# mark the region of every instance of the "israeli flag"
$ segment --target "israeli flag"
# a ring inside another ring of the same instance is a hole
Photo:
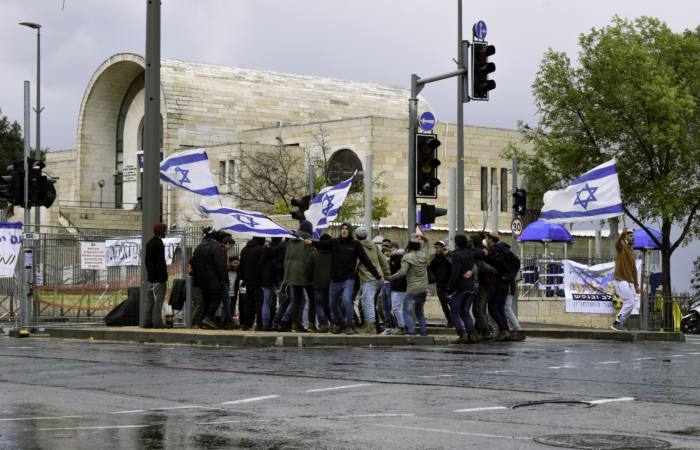
[[[160,171],[160,183],[164,185],[168,185],[187,190],[200,195],[209,197],[220,198],[216,181],[214,177],[205,149],[202,148],[178,152],[166,158],[161,162]]]
[[[542,218],[550,222],[562,223],[581,222],[604,219],[618,216],[623,213],[623,209],[616,165],[616,159],[612,160],[596,167],[575,180],[566,189],[549,191],[544,194],[544,206],[542,210]]]
[[[345,200],[357,172],[356,170],[351,178],[337,185],[325,188],[318,193],[312,201],[309,208],[304,214],[305,218],[312,223],[314,231],[313,236],[314,239],[319,239],[322,230],[338,216],[339,211]]]
[[[209,206],[203,202],[200,205],[203,212],[212,216],[214,223],[214,228],[218,230],[224,229],[243,235],[271,237],[280,237],[299,238],[291,232],[260,213],[240,210],[224,207]]]

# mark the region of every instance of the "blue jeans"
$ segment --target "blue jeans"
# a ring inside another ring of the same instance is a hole
[[[471,316],[469,312],[471,305],[472,293],[460,292],[455,292],[449,304],[450,306],[450,313],[451,321],[455,327],[458,335],[462,335],[465,331],[469,334],[474,333],[474,329]]]
[[[224,316],[222,323],[222,327],[225,327],[233,318],[231,307],[231,299],[229,295],[229,288],[227,284],[222,284],[222,311]]]
[[[497,284],[494,292],[488,304],[488,311],[497,324],[500,331],[509,331],[508,323],[506,318],[505,309],[505,305],[509,291],[509,285],[505,284]]]
[[[516,316],[512,309],[513,296],[509,294],[507,297],[505,305],[505,314],[510,325],[514,330],[519,331],[523,329],[520,326]]]
[[[391,294],[391,290],[390,283],[383,283],[381,290],[381,306],[384,316],[384,324],[385,328],[392,328],[395,326],[392,322],[391,313],[392,307]]]
[[[331,314],[329,303],[329,289],[314,289],[314,294],[316,309],[316,315],[320,326],[327,326],[329,319],[331,324],[336,325],[338,324],[338,320]]]
[[[402,327],[406,326],[403,315],[403,304],[406,293],[404,292],[391,292],[391,306],[394,313],[395,318],[398,323],[398,327]]]
[[[375,297],[380,287],[380,280],[373,280],[371,281],[363,282],[361,288],[361,296],[362,308],[365,318],[365,323],[371,324],[375,324]]]
[[[304,323],[303,315],[306,304],[306,296],[302,295],[301,302],[299,306],[298,318],[296,323]],[[292,317],[293,301],[294,300],[290,301],[287,309],[283,317],[282,316],[282,321],[288,322],[292,322],[291,317]],[[292,287],[290,284],[289,288],[290,292],[290,298],[293,297],[292,291]]]
[[[427,292],[421,293],[407,293],[404,300],[403,311],[404,319],[410,335],[416,335],[415,325],[412,316],[412,312],[415,307],[415,312],[419,322],[421,336],[427,336],[426,319],[424,315],[424,307],[427,297]]]
[[[270,326],[270,309],[276,309],[277,295],[274,288],[263,288],[264,298],[262,313],[263,326]]]
[[[350,279],[342,282],[338,282],[332,281],[329,292],[330,306],[331,313],[339,320],[343,317],[339,305],[341,298],[345,311],[345,322],[351,327],[353,323],[353,314],[354,310],[352,301],[352,297],[354,285],[354,279]]]

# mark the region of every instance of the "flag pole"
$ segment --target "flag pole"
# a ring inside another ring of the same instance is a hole
[[[280,227],[287,231],[291,234],[295,236],[300,239],[301,239],[296,233],[290,230],[286,227],[280,224],[269,217],[267,216],[265,216],[266,218]]]

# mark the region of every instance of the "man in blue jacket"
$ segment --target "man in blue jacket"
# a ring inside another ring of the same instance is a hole
[[[453,294],[450,300],[450,314],[457,333],[460,337],[453,343],[474,343],[478,342],[469,311],[473,294],[475,289],[475,284],[472,272],[475,260],[485,258],[485,250],[478,249],[472,250],[473,244],[472,240],[463,235],[456,235],[455,244],[457,248],[452,255],[452,271],[447,287],[447,295]]]

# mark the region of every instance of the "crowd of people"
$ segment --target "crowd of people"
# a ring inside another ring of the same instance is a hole
[[[455,342],[465,344],[493,340],[497,341],[524,340],[525,336],[512,309],[512,300],[516,289],[520,260],[505,242],[501,242],[497,232],[455,236],[453,252],[442,240],[434,243],[434,254],[430,257],[430,241],[423,233],[416,233],[405,248],[385,238],[380,245],[371,242],[367,228],[343,223],[336,239],[325,233],[317,240],[312,239],[312,224],[304,219],[295,234],[298,238],[274,238],[252,237],[236,256],[228,257],[235,241],[227,232],[208,229],[189,261],[193,282],[193,322],[197,328],[269,332],[405,335],[427,335],[427,325],[424,309],[430,284],[434,284],[449,329],[453,327],[458,337]],[[147,250],[146,263],[152,288],[147,301],[150,326],[161,328],[162,320],[158,321],[168,273],[163,274],[158,242],[154,241]],[[162,239],[166,232],[164,224],[156,224],[154,240]],[[234,320],[237,305],[239,322]]]

